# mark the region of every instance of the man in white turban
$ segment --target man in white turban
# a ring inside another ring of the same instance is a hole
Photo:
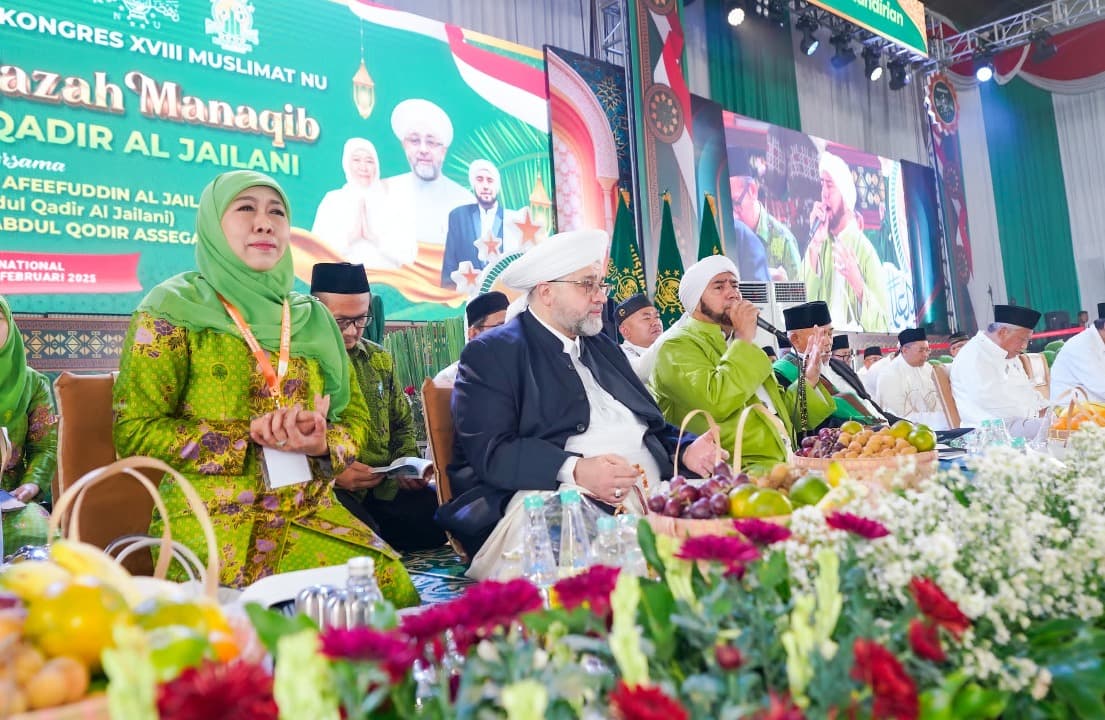
[[[392,112],[391,121],[392,129],[402,145],[411,171],[387,178],[385,184],[397,207],[414,208],[409,220],[413,224],[415,237],[419,245],[441,245],[445,243],[449,213],[455,208],[473,202],[473,195],[460,184],[443,174],[444,161],[453,138],[453,127],[448,115],[437,105],[425,99],[415,98],[401,101]]]
[[[742,411],[751,404],[762,406],[748,416],[742,436],[741,467],[762,473],[787,458],[788,444],[797,442],[797,427],[814,428],[832,413],[834,401],[820,384],[821,356],[829,352],[831,337],[818,334],[806,352],[809,358],[804,375],[786,389],[779,386],[767,355],[756,343],[758,308],[741,296],[735,264],[724,256],[710,256],[687,268],[680,283],[679,296],[687,314],[676,329],[662,336],[649,386],[669,422],[680,423],[690,411],[700,409],[708,411],[720,426],[722,447],[732,447],[736,437],[736,425]],[[700,415],[691,421],[690,428],[699,432],[708,426]],[[798,417],[800,394],[805,396],[805,418]]]
[[[455,287],[459,284],[453,276],[464,261],[470,262],[472,268],[478,271],[507,254],[504,245],[504,208],[499,201],[500,189],[500,175],[498,170],[489,160],[477,159],[469,165],[469,183],[477,202],[462,205],[452,210],[448,217],[448,227],[441,273],[441,287]]]
[[[889,293],[881,262],[873,246],[857,225],[855,211],[857,192],[851,169],[843,159],[826,151],[820,158],[821,200],[814,203],[810,217],[811,237],[799,269],[799,278],[807,287],[807,301],[822,300],[828,304],[834,327],[839,331],[883,332],[889,328]]]
[[[605,504],[645,513],[640,491],[645,477],[651,484],[671,477],[679,430],[669,425],[617,345],[601,332],[608,285],[604,282],[609,239],[604,231],[576,231],[552,235],[507,268],[499,278],[506,287],[524,293],[514,309],[525,308],[502,326],[475,337],[463,350],[453,395],[456,451],[448,472],[456,497],[438,510],[437,521],[456,536],[474,558],[467,574],[480,579],[494,575],[504,552],[521,547],[525,523],[524,498],[539,492],[551,495],[563,486],[571,486]],[[684,440],[680,471],[701,475],[712,473],[716,444],[712,435]]]

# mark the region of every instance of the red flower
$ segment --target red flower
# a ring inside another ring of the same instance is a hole
[[[897,720],[916,720],[919,713],[919,703],[916,685],[897,659],[889,650],[875,642],[861,638],[856,640],[853,647],[855,661],[851,673],[852,678],[871,686],[874,697],[872,716],[875,720],[883,718],[893,718]]]
[[[611,611],[609,599],[617,580],[619,569],[600,565],[596,565],[577,575],[560,580],[553,587],[557,597],[564,608],[570,609],[583,605],[588,606],[597,617],[604,618],[609,616]]]
[[[738,648],[730,644],[720,644],[715,646],[715,659],[722,670],[734,670],[739,668],[743,664],[744,659]]]
[[[791,537],[791,533],[789,529],[779,524],[765,521],[757,518],[734,519],[734,528],[751,542],[757,545],[764,546],[784,541]]]
[[[614,718],[618,720],[687,720],[690,714],[678,701],[670,697],[654,686],[628,686],[620,679],[616,688],[610,695],[611,709]]]
[[[834,529],[843,530],[867,539],[875,539],[887,536],[891,533],[885,526],[878,522],[849,513],[835,512],[826,516],[826,523]]]
[[[400,626],[401,631],[412,638],[419,647],[450,629],[454,631],[459,649],[463,652],[472,638],[490,633],[498,627],[512,623],[519,615],[542,608],[543,603],[540,593],[536,587],[523,578],[506,582],[484,581],[468,589],[461,597],[449,602],[433,606],[419,613],[404,617]]]
[[[740,538],[733,536],[705,535],[685,539],[676,556],[684,560],[718,562],[727,566],[726,575],[739,576],[743,575],[746,564],[759,558],[759,550],[753,545]]]
[[[364,627],[359,627],[349,630],[330,628],[324,630],[320,637],[322,653],[332,659],[377,662],[387,671],[393,683],[398,683],[409,671],[415,658],[416,654],[407,637],[395,632],[386,633]]]
[[[805,716],[799,708],[793,704],[793,702],[789,696],[780,696],[771,691],[770,696],[770,703],[769,707],[753,716],[754,720],[805,720]]]
[[[916,577],[911,580],[910,586],[913,597],[921,612],[928,618],[938,625],[952,632],[957,638],[971,625],[971,621],[931,578]]]
[[[157,701],[159,717],[163,720],[277,720],[279,711],[272,694],[273,678],[258,665],[242,662],[227,664],[208,662],[196,668],[187,668],[175,679],[159,686]]]
[[[404,388],[403,392],[408,396],[414,396],[416,389],[413,385],[409,385]]]
[[[908,634],[909,641],[915,655],[921,658],[940,663],[946,660],[946,655],[941,644],[938,631],[938,626],[924,622],[919,619],[915,618],[910,622]]]

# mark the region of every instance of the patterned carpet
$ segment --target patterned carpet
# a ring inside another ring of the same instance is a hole
[[[449,545],[445,545],[437,549],[411,552],[404,555],[403,561],[422,600],[423,605],[439,603],[454,599],[468,586],[475,582],[464,575],[465,566]]]

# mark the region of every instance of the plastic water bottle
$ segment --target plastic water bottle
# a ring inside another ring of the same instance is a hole
[[[616,568],[621,568],[623,560],[622,545],[616,518],[605,514],[597,520],[597,535],[594,547],[594,559],[596,564],[604,565]]]
[[[553,553],[544,511],[544,499],[539,495],[526,496],[524,506],[527,516],[527,522],[523,546],[522,575],[540,589],[545,590],[557,581],[556,562]]]
[[[640,520],[639,516],[632,514],[625,514],[618,517],[619,530],[622,552],[622,568],[626,572],[639,577],[648,577],[648,566],[640,546],[638,539],[637,527]]]
[[[584,523],[580,493],[574,488],[569,488],[560,492],[562,516],[560,535],[559,576],[562,578],[574,575],[582,571],[592,564],[593,559],[590,541]]]
[[[370,557],[354,557],[347,561],[348,578],[346,587],[333,593],[326,601],[326,624],[330,627],[345,629],[370,626],[384,599],[376,581],[374,560]]]

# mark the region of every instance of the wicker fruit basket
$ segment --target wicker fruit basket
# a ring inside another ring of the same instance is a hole
[[[803,471],[827,474],[830,464],[834,462],[839,463],[849,477],[877,488],[888,489],[896,476],[907,487],[914,486],[934,473],[938,467],[938,453],[933,451],[913,454],[868,458],[816,458],[797,456],[791,458],[791,464]]]

